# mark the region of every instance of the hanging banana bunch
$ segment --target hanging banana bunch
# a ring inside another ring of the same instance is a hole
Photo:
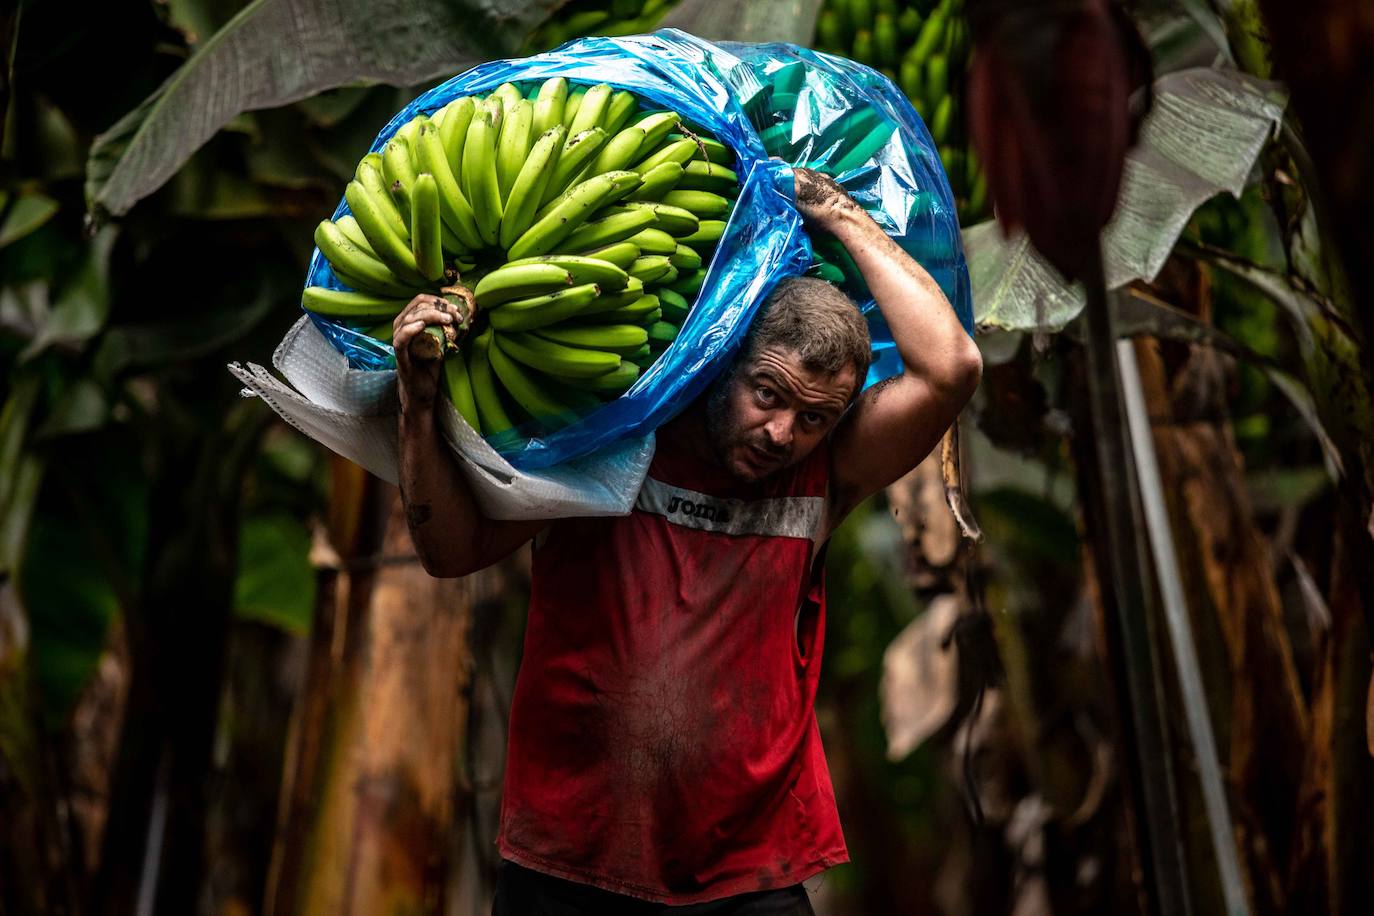
[[[740,190],[731,149],[685,123],[675,111],[641,110],[636,96],[605,84],[573,86],[560,76],[540,83],[503,84],[484,97],[462,97],[404,124],[382,150],[364,156],[344,194],[350,213],[318,224],[314,241],[345,289],[311,286],[302,293],[303,308],[389,343],[394,316],[418,293],[452,294],[457,283],[471,291],[479,310],[467,337],[445,354],[444,386],[455,408],[473,428],[490,437],[517,429],[523,434],[553,431],[627,390],[673,341],[695,302]]]
[[[879,69],[902,89],[922,117],[937,144],[960,211],[961,222],[972,222],[985,217],[988,204],[987,188],[966,135],[960,95],[971,49],[961,0],[922,2],[915,0],[826,0],[818,16],[816,27],[816,49],[842,55]]]
[[[524,54],[542,53],[570,40],[590,35],[617,36],[650,32],[679,0],[574,0],[562,6],[533,32],[524,47]]]

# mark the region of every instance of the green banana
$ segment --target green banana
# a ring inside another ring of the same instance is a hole
[[[570,136],[595,127],[604,129],[603,118],[614,90],[608,84],[602,83],[589,88],[584,95],[568,129]]]
[[[599,128],[593,128],[569,137],[563,146],[552,177],[546,188],[540,206],[548,205],[568,190],[574,181],[594,159],[607,139],[606,133]]]
[[[848,17],[853,29],[858,30],[871,28],[874,22],[874,13],[872,0],[848,0]]]
[[[675,340],[679,331],[678,327],[665,321],[659,320],[650,325],[647,329],[647,336],[651,349],[655,347],[665,348]]]
[[[670,264],[679,271],[687,271],[699,269],[704,261],[701,254],[692,248],[679,243],[670,257]]]
[[[557,123],[538,138],[513,183],[502,217],[499,239],[500,246],[508,250],[531,225],[548,183],[552,179],[557,157],[564,143],[565,129],[561,123]]]
[[[571,130],[571,126],[580,107],[587,90],[584,85],[571,88],[565,100],[562,118],[563,125],[569,129],[569,137],[577,133]]]
[[[626,240],[582,252],[588,256],[612,263],[624,270],[641,254],[640,249],[633,242]]]
[[[642,256],[632,263],[628,271],[630,275],[639,279],[646,285],[650,284],[665,276],[672,268],[668,257],[659,255]]]
[[[626,289],[618,293],[606,293],[601,295],[581,312],[581,316],[619,310],[637,303],[645,294],[644,284],[638,278],[630,277]]]
[[[633,167],[636,172],[644,173],[660,163],[670,161],[684,164],[695,156],[700,151],[695,142],[688,138],[671,142],[658,151],[639,162]]]
[[[376,261],[376,266],[381,269],[390,280],[385,281],[361,279],[334,265],[333,270],[335,275],[342,284],[353,290],[387,298],[403,298],[414,295],[417,291],[414,287],[398,283],[388,269]]]
[[[686,298],[669,288],[664,287],[657,290],[660,308],[666,318],[680,324],[687,317],[691,307]]]
[[[551,373],[559,381],[573,388],[600,393],[619,394],[630,388],[641,372],[638,366],[626,360],[621,359],[616,367],[610,371],[592,378],[580,377]]]
[[[450,169],[455,178],[460,178],[462,173],[463,151],[468,131],[477,107],[477,100],[465,96],[454,100],[446,105],[441,111],[442,118],[439,129],[439,136],[449,163]]]
[[[542,422],[558,419],[568,422],[576,418],[573,410],[545,389],[523,368],[505,352],[508,342],[505,334],[497,334],[488,354],[489,360],[497,378],[522,409],[533,418]]]
[[[381,158],[378,154],[376,164],[366,161],[359,165],[356,180],[371,192],[381,211],[385,222],[398,237],[408,241],[409,225],[407,220],[403,220],[380,168]]]
[[[363,334],[377,341],[388,344],[392,342],[394,330],[394,321],[386,321],[362,330]]]
[[[551,264],[530,263],[516,266],[503,266],[486,274],[477,284],[473,292],[479,308],[489,308],[512,300],[545,294],[574,285],[573,275],[566,270]]]
[[[685,173],[683,165],[675,162],[664,162],[649,170],[641,172],[642,184],[631,195],[631,200],[656,201],[679,184]]]
[[[696,190],[720,193],[735,188],[738,184],[738,175],[728,167],[709,161],[691,160],[683,168],[683,174],[677,188],[681,190]]]
[[[492,346],[493,333],[489,327],[473,341],[469,369],[469,376],[474,398],[484,435],[491,436],[512,429],[514,425],[501,402],[489,360],[489,353]]]
[[[383,153],[383,174],[392,198],[395,202],[403,221],[408,225],[410,221],[410,193],[416,174],[408,142],[399,135],[387,143]]]
[[[549,264],[566,271],[572,275],[575,284],[596,283],[604,291],[615,293],[622,291],[627,287],[629,278],[627,273],[613,263],[587,256],[567,254],[551,254],[530,257],[508,262],[507,267],[516,267],[528,264]]]
[[[857,168],[868,162],[876,153],[884,147],[893,136],[895,128],[884,121],[875,127],[833,165],[836,175]]]
[[[734,203],[727,198],[709,191],[693,190],[673,190],[664,195],[661,203],[672,206],[679,207],[692,213],[700,219],[718,219],[728,217]]]
[[[668,288],[691,300],[700,292],[707,274],[706,269],[699,269],[694,272],[685,272],[672,284]]]
[[[662,319],[663,314],[661,306],[645,316],[642,321],[642,326],[649,327]],[[663,349],[660,346],[659,351]]]
[[[633,125],[644,131],[645,135],[642,148],[646,152],[656,152],[663,142],[674,129],[680,125],[680,116],[674,112],[665,111],[648,114]]]
[[[899,61],[899,49],[900,39],[895,19],[892,15],[885,13],[879,13],[875,19],[873,31],[874,51],[878,65],[882,67],[895,67]]]
[[[496,148],[500,119],[500,101],[488,99],[482,102],[471,123],[463,152],[462,178],[464,182],[463,190],[472,207],[479,233],[484,243],[494,246],[498,241],[503,205],[496,170]]]
[[[488,97],[499,100],[502,106],[503,118],[511,113],[515,105],[524,100],[519,90],[514,84],[507,82],[497,87]]]
[[[897,25],[900,37],[904,42],[909,43],[915,40],[920,31],[923,20],[920,10],[913,6],[908,6],[901,10],[897,19]]]
[[[408,148],[413,142],[418,132],[418,119],[426,116],[422,115],[417,115],[397,129],[393,138],[401,140]]]
[[[694,247],[701,247],[712,246],[718,243],[722,237],[727,224],[725,220],[701,220],[697,231],[688,235],[678,237],[678,241],[682,244]]]
[[[948,25],[948,20],[943,7],[937,7],[927,18],[922,26],[919,34],[907,52],[909,56],[922,61],[928,58],[941,44],[944,39]]]
[[[355,180],[350,182],[345,191],[345,200],[377,256],[400,281],[424,286],[425,282],[419,271],[409,247],[387,224],[382,209],[369,190]]]
[[[601,149],[590,169],[591,174],[624,169],[629,165],[640,149],[644,138],[643,130],[636,127],[629,127],[614,135]]]
[[[533,104],[527,100],[519,99],[506,108],[499,136],[497,156],[497,180],[503,202],[507,202],[516,178],[530,153],[532,144],[531,133],[533,118]]]
[[[609,324],[628,323],[635,324],[642,323],[646,316],[659,309],[659,300],[654,294],[641,295],[630,303],[615,309],[602,311],[591,308],[585,310],[576,318],[579,324]]]
[[[923,76],[923,69],[919,60],[908,56],[903,60],[899,70],[899,85],[905,95],[912,100],[919,99],[923,94],[922,80]]]
[[[562,125],[564,105],[568,94],[568,83],[564,77],[554,77],[544,81],[539,88],[534,105],[532,130],[536,136],[541,136],[556,125]]]
[[[420,274],[431,282],[440,280],[444,274],[444,263],[441,239],[441,222],[438,187],[432,174],[425,172],[417,176],[412,189],[411,204],[411,242],[412,252]]]
[[[337,290],[312,285],[302,292],[302,305],[307,311],[327,317],[351,319],[355,320],[393,318],[409,303],[408,299],[386,298],[363,292]]]
[[[940,100],[930,121],[930,130],[933,137],[939,139],[948,137],[952,118],[952,104],[953,100],[951,96],[945,94]]]
[[[557,323],[582,313],[597,300],[600,294],[600,288],[592,282],[545,295],[509,301],[494,308],[489,312],[489,320],[492,327],[504,332],[529,330]]]
[[[423,170],[433,175],[438,186],[441,217],[465,251],[477,250],[482,246],[482,239],[470,203],[463,194],[451,167],[442,139],[442,131],[431,124],[422,126],[417,144],[417,164]]]
[[[472,385],[466,364],[461,351],[455,348],[447,353],[443,363],[445,388],[451,402],[459,414],[469,426],[480,433],[481,425]]]
[[[354,217],[350,214],[345,214],[334,222],[347,238],[366,253],[375,259],[376,255]]]
[[[853,57],[860,62],[870,66],[876,66],[875,49],[872,32],[868,29],[861,29],[855,34],[852,46]]]
[[[699,136],[699,141],[706,152],[707,160],[714,165],[729,166],[734,162],[735,158],[733,151],[723,143],[714,139]]]
[[[648,342],[648,334],[642,326],[631,324],[606,324],[602,325],[561,325],[542,328],[534,333],[538,336],[569,347],[600,350],[626,356],[631,355]]]
[[[621,361],[617,354],[565,346],[536,336],[528,332],[502,333],[498,339],[498,345],[510,357],[532,368],[552,374],[573,378],[594,378],[616,369]]]
[[[614,93],[608,105],[604,120],[604,129],[610,134],[616,133],[623,129],[627,122],[637,112],[638,104],[634,95],[627,91],[622,90]]]
[[[644,255],[673,255],[678,247],[677,241],[670,235],[662,230],[654,228],[645,228],[628,240],[638,246]]]
[[[654,213],[657,226],[675,237],[689,236],[698,231],[701,222],[697,216],[690,211],[664,203],[647,201],[629,201],[608,209],[610,213],[622,212],[626,210],[641,209],[648,210]]]
[[[927,98],[944,98],[948,93],[948,60],[943,53],[935,52],[927,58],[925,64],[925,78]]]
[[[630,210],[625,212],[613,214],[594,221],[585,222],[566,238],[560,247],[568,251],[584,253],[589,249],[602,247],[629,239],[645,228],[656,224],[657,216],[650,210]]]
[[[816,31],[818,47],[827,52],[839,52],[843,50],[846,43],[843,23],[837,11],[827,7],[821,11],[816,22]]]
[[[584,222],[590,214],[619,192],[639,184],[639,175],[628,171],[616,171],[601,174],[587,180],[572,189],[557,202],[544,217],[540,218],[509,248],[508,257],[517,259],[550,252]]]

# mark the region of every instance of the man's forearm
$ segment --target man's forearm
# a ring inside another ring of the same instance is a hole
[[[401,414],[398,422],[400,486],[407,520],[417,552],[427,571],[436,576],[461,575],[481,547],[474,541],[482,529],[480,510],[465,479],[439,433],[433,407],[427,409],[415,408]]]
[[[971,364],[976,364],[976,350],[945,296],[929,273],[895,243],[861,208],[855,206],[838,212],[827,227],[845,247],[860,270],[891,332],[895,346],[908,372],[939,388],[966,386]]]

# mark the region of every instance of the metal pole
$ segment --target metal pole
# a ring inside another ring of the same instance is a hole
[[[1114,323],[1108,304],[1099,250],[1084,281],[1087,303],[1084,311],[1088,394],[1093,421],[1111,574],[1103,577],[1102,586],[1113,594],[1122,645],[1120,649],[1130,709],[1130,721],[1136,753],[1135,770],[1140,786],[1147,845],[1146,860],[1152,868],[1153,896],[1161,916],[1186,916],[1190,911],[1178,823],[1173,760],[1163,715],[1162,676],[1155,641],[1151,638],[1153,591],[1145,586],[1150,580],[1150,567],[1141,539],[1128,434],[1123,422]]]
[[[1231,916],[1248,916],[1249,911],[1245,893],[1207,701],[1187,611],[1167,508],[1163,500],[1161,480],[1133,342],[1124,338],[1117,342],[1118,363],[1129,431],[1150,542],[1164,607],[1164,617],[1174,656],[1189,735],[1199,767],[1199,777],[1227,913]]]

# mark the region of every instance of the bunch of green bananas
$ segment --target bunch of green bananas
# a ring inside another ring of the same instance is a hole
[[[524,49],[527,54],[541,53],[570,40],[592,34],[611,36],[629,35],[652,31],[667,12],[679,0],[573,0],[560,7],[531,34]]]
[[[472,292],[478,314],[461,346],[445,352],[445,387],[454,405],[472,427],[489,436],[534,425],[550,432],[625,391],[672,341],[695,301],[739,191],[730,148],[691,129],[673,111],[640,111],[637,97],[604,84],[571,87],[562,77],[525,85],[505,83],[485,97],[461,97],[400,127],[381,152],[365,155],[344,194],[351,214],[319,223],[314,241],[348,291],[315,286],[305,289],[302,304],[309,312],[347,322],[377,340],[390,341],[391,321],[416,293],[453,294],[458,283]]]
[[[937,145],[964,221],[971,221],[983,217],[988,206],[986,184],[964,135],[957,94],[970,52],[967,24],[963,17],[962,0],[915,2],[911,0],[827,0],[816,21],[817,49],[843,55],[880,70],[899,85],[922,116]]]

